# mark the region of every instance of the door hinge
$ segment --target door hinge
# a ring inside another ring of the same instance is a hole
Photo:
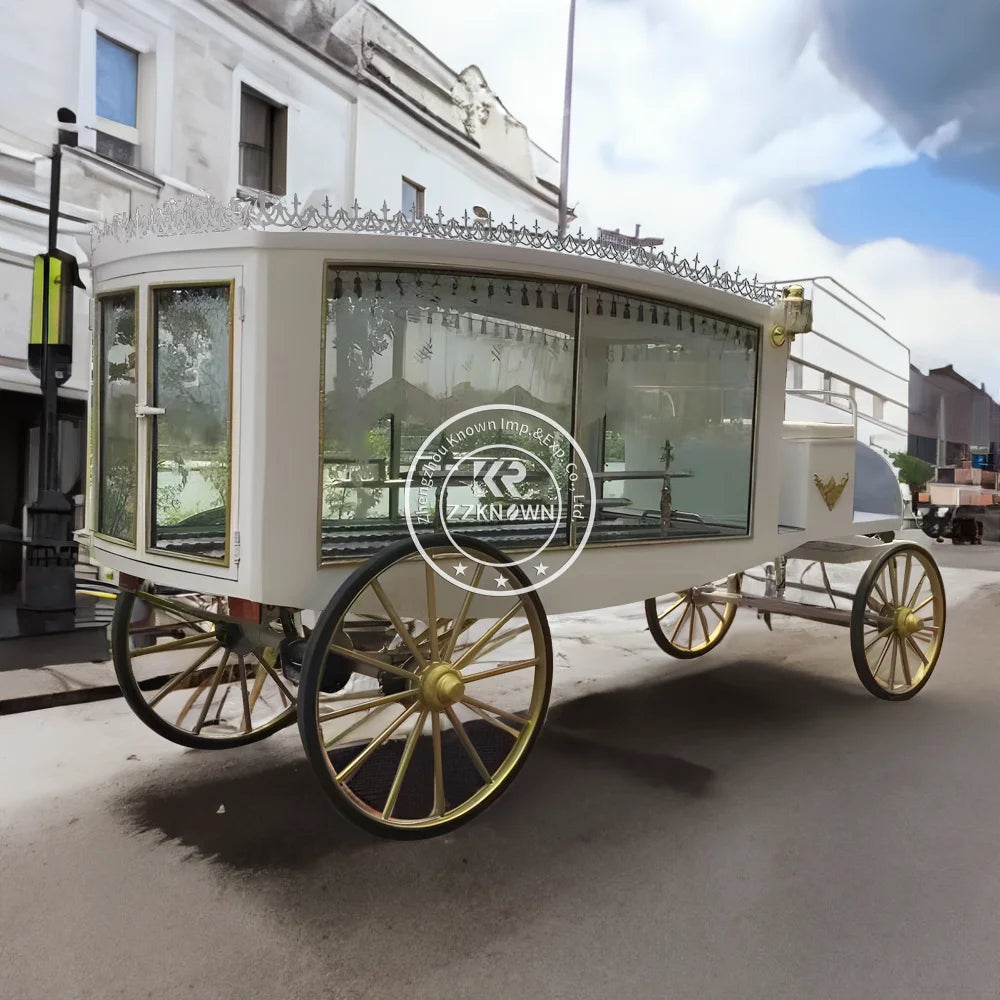
[[[239,563],[241,550],[240,539],[240,531],[233,531],[233,559],[234,563]]]

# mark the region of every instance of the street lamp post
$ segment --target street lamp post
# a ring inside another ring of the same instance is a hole
[[[562,144],[560,166],[559,204],[558,215],[558,231],[560,238],[566,235],[568,214],[567,206],[568,169],[570,142],[571,105],[573,77],[575,14],[576,0],[570,0],[563,118]]]

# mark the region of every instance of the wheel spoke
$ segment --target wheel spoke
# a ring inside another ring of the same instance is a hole
[[[688,633],[688,638],[687,649],[692,649],[694,645],[693,640],[693,634],[696,614],[695,614],[696,606],[692,597],[690,611]]]
[[[924,667],[928,666],[929,662],[923,651],[919,647],[913,640],[912,636],[906,636],[906,644],[917,654]]]
[[[706,616],[703,609],[700,605],[696,607],[705,638],[705,643],[708,644],[711,640],[711,634]]]
[[[475,595],[473,589],[469,589],[466,593],[458,615],[455,621],[452,632],[447,641],[443,655],[444,661],[450,661],[454,653],[459,634],[464,631],[465,624],[472,599]],[[478,564],[471,583],[471,588],[475,588],[479,585],[485,566]]]
[[[257,669],[255,673],[253,689],[251,692],[249,701],[251,713],[253,711],[261,694],[268,675],[265,670]]]
[[[425,562],[425,584],[427,596],[428,626],[430,633],[430,657],[432,662],[439,662],[439,643],[437,631],[437,621],[435,579],[436,573],[430,562]]]
[[[334,719],[398,702],[415,696],[415,692],[411,690],[394,693],[344,708],[319,715],[318,722],[324,723]]]
[[[360,753],[344,768],[336,776],[336,780],[342,784],[348,781],[358,770],[389,738],[402,724],[406,719],[416,711],[419,703],[415,702],[409,706],[377,736],[372,740],[364,750]]]
[[[265,670],[274,682],[283,696],[287,696],[289,703],[295,704],[295,697],[287,687],[277,672],[266,662],[266,658],[262,657],[253,649],[252,654],[258,662]]]
[[[220,648],[221,644],[216,643],[214,648],[208,650],[204,653],[191,665],[182,672],[176,675],[165,683],[156,693],[149,702],[150,708],[154,708],[166,695],[177,688],[186,680],[208,659]]]
[[[196,725],[193,731],[195,735],[199,734],[206,721],[208,711],[217,691],[221,677],[230,657],[230,651],[227,649],[218,669],[212,679],[208,694],[205,702],[202,708]]]
[[[887,652],[892,644],[892,635],[885,636],[885,644],[873,670],[873,676],[876,678],[881,669],[886,656]]]
[[[878,580],[877,578],[873,583],[873,588],[878,594],[882,601],[882,606],[894,606],[894,602],[890,601],[890,600],[881,586],[879,581],[881,578],[881,573]],[[873,610],[881,610],[880,608],[876,608]]]
[[[392,622],[398,633],[417,662],[419,666],[424,667],[428,664],[422,652],[418,647],[376,578],[370,585]]]
[[[424,727],[428,713],[428,709],[423,709],[406,740],[401,758],[383,809],[382,815],[383,819],[390,819],[396,804],[417,743]]]
[[[904,606],[908,606],[906,599],[909,592],[909,584],[913,557],[912,552],[907,551],[901,592],[902,602]]]
[[[493,653],[512,640],[530,629],[530,624],[525,623],[505,632],[503,632],[480,649],[477,659],[482,659],[488,655]]]
[[[886,564],[892,597],[892,605],[897,608],[901,606],[896,567],[896,557],[893,556],[888,559]]]
[[[895,627],[894,625],[890,625],[877,634],[873,639],[866,644],[864,648],[866,653],[877,642],[893,633]]]
[[[446,807],[445,798],[440,719],[440,712],[431,712],[432,724],[432,737],[434,772],[434,787],[433,814],[437,816],[443,816]]]
[[[923,570],[919,579],[912,593],[905,602],[907,607],[912,607],[924,585],[927,580],[926,570]]]
[[[917,606],[911,609],[915,615],[917,613],[930,603],[934,601],[934,597],[933,592],[931,595]]]
[[[143,591],[136,596],[146,604],[174,614],[181,618],[185,618],[193,622],[204,622],[225,623],[232,620],[225,615],[215,613],[190,605],[185,605],[180,602],[174,602]]]
[[[662,622],[664,618],[670,614],[683,604],[685,603],[686,597],[682,595],[673,605],[658,616],[658,620]]]
[[[414,676],[413,672],[359,650],[330,643],[328,651],[343,657],[407,679],[412,679]]]
[[[723,614],[719,612],[719,611],[714,603],[710,603],[706,605],[708,609],[712,611],[721,623],[725,623],[725,618]]]
[[[335,745],[341,742],[348,736],[383,712],[390,705],[386,704],[373,709],[367,714],[361,718],[353,722],[344,729],[329,739],[324,741],[324,749],[329,750]]]
[[[466,676],[462,675],[462,679],[465,684],[511,672],[520,670],[537,665],[539,661],[537,657],[523,660],[489,669],[478,673]]]
[[[131,651],[130,655],[132,659],[150,654],[167,652],[176,649],[207,644],[216,641],[214,633],[204,632],[197,635],[182,638]]]
[[[487,644],[515,615],[522,606],[519,601],[501,617],[497,619],[473,645],[463,652],[453,665],[459,671],[471,661],[475,659]]]
[[[903,672],[905,684],[908,686],[912,685],[912,681],[907,654],[906,647],[897,637],[897,643],[899,647],[901,665]]]
[[[244,655],[240,653],[238,656],[238,665],[244,716],[244,731],[248,734],[252,731],[251,718],[251,714],[250,695],[247,683],[247,677],[246,664]]]
[[[677,636],[692,607],[689,603],[685,603],[685,608],[680,618],[675,626],[669,641],[670,641],[671,645],[677,645]]]
[[[468,696],[462,697],[462,703],[478,708],[483,711],[491,713],[517,722],[524,726],[528,724],[529,720],[519,715],[497,707],[478,699]]]
[[[482,761],[480,756],[471,741],[463,724],[452,708],[448,706],[445,710],[454,730],[476,769],[487,785],[493,782],[492,776]]]
[[[491,716],[466,700],[465,703],[473,712],[486,722],[503,731],[517,738],[521,736],[521,732]]]
[[[890,691],[894,689],[895,685],[895,680],[898,649],[898,637],[894,634],[890,636],[890,643],[892,647],[892,651],[890,669],[890,673],[888,681],[888,687]]]

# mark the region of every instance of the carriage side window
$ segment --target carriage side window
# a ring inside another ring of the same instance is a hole
[[[227,562],[231,459],[230,448],[231,390],[232,288],[230,283],[153,288],[152,366],[152,403],[166,412],[153,420],[150,445],[151,492],[150,545],[181,556]]]
[[[539,411],[568,428],[572,418],[574,316],[571,285],[531,282],[502,276],[330,268],[327,279],[322,381],[323,409],[321,482],[324,558],[371,550],[405,532],[403,493],[407,470],[425,438],[448,418],[473,407],[494,403],[518,404]],[[448,501],[457,503],[473,502],[460,485],[449,486]]]
[[[598,513],[591,542],[652,538],[717,537],[748,534],[759,330],[745,324],[671,304],[591,288],[584,318],[578,439],[587,454],[598,482]]]
[[[103,535],[132,543],[136,541],[137,429],[135,410],[137,399],[136,364],[136,292],[127,291],[99,297],[98,303],[98,428],[97,531]]]

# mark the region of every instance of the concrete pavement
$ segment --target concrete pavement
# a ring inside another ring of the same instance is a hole
[[[721,649],[687,666],[662,656],[643,629],[639,609],[555,620],[557,674],[547,731],[511,791],[492,810],[451,836],[419,844],[374,841],[340,820],[315,788],[294,731],[242,750],[200,754],[173,747],[142,728],[119,700],[0,718],[0,997],[19,998],[203,997],[458,998],[833,998],[996,997],[1000,980],[1000,784],[1000,674],[992,651],[1000,601],[1000,574],[950,568],[948,633],[942,660],[926,689],[911,702],[887,705],[866,694],[853,672],[845,630],[776,618],[774,634],[743,612]],[[1000,551],[937,545],[934,553],[945,564]]]

